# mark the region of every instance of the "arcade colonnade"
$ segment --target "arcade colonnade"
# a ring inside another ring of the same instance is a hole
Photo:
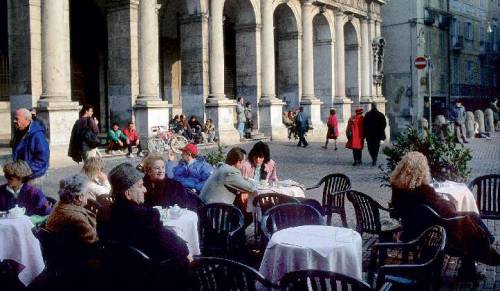
[[[341,126],[345,125],[355,106],[363,106],[367,109],[370,102],[386,103],[381,91],[383,61],[379,47],[381,22],[380,10],[383,0],[109,0],[86,0],[92,8],[78,7],[77,0],[24,0],[8,2],[10,75],[11,79],[10,102],[12,111],[20,107],[37,107],[40,116],[48,125],[51,146],[67,146],[73,120],[77,119],[78,103],[92,103],[98,108],[103,125],[116,121],[123,125],[134,118],[141,135],[146,136],[151,125],[168,124],[169,114],[197,115],[199,119],[211,118],[216,124],[221,141],[227,144],[240,142],[235,126],[235,96],[242,96],[253,104],[255,121],[258,130],[274,139],[286,139],[286,129],[282,123],[282,112],[302,105],[310,116],[314,128],[310,136],[324,138],[326,128],[324,123],[330,108],[336,108]],[[85,19],[90,10],[94,11],[93,19],[78,24],[76,19]],[[86,46],[97,42],[92,56]],[[85,43],[77,41],[89,33]],[[89,86],[89,80],[94,80],[95,86]],[[23,27],[21,32],[10,28]],[[378,106],[382,112],[386,106]]]

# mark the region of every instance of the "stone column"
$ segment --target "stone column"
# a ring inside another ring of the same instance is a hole
[[[208,40],[209,42],[208,28],[209,18],[207,12],[193,15],[185,15],[181,20],[180,31],[180,47],[182,64],[181,68],[182,72],[181,85],[182,107],[182,111],[197,116],[203,120],[205,115],[205,107],[199,104],[204,104],[205,98],[208,94],[209,86],[209,81],[208,66],[209,62],[208,49]]]
[[[69,83],[70,70],[69,57],[69,2],[66,0],[46,0],[42,2],[42,11],[41,15],[42,23],[42,93],[38,102],[38,107],[39,117],[46,122],[49,139],[49,143],[54,154],[52,157],[61,153],[65,156],[70,137],[68,133],[70,132],[74,122],[78,117],[78,102],[71,102],[71,91]],[[60,147],[62,149],[54,151],[55,147]]]
[[[324,124],[321,120],[321,106],[322,102],[315,97],[314,92],[314,64],[313,17],[312,8],[313,10],[312,0],[306,0],[302,2],[302,51],[302,95],[300,105],[304,107],[304,112],[306,112],[310,119],[311,124],[314,129],[313,132],[309,131],[308,136],[312,135],[313,140],[314,138],[322,136],[324,137],[326,133],[326,129]]]
[[[351,107],[352,101],[346,97],[345,78],[345,53],[344,30],[344,18],[345,16],[342,10],[337,9],[335,16],[335,36],[336,40],[335,45],[335,51],[336,55],[335,62],[335,72],[336,78],[335,91],[336,89],[335,95],[334,106],[336,109],[339,122],[347,122],[351,114]]]
[[[361,43],[362,41],[361,48],[361,97],[366,100],[370,98],[370,55],[369,57],[371,47],[371,43],[369,39],[368,28],[368,23],[366,18],[361,18]]]
[[[261,1],[262,26],[261,37],[261,56],[262,94],[259,101],[259,127],[261,132],[268,136],[273,140],[287,140],[287,130],[282,121],[282,113],[284,102],[276,97],[275,78],[275,50],[273,8],[272,1]]]
[[[380,20],[376,20],[375,23],[375,37],[377,37],[381,36],[381,22]],[[376,90],[377,89],[375,93],[378,98],[382,97],[382,86],[376,86]]]
[[[110,122],[117,122],[124,127],[133,117],[133,106],[139,93],[138,60],[138,0],[124,0],[122,1],[108,1],[106,14],[107,22],[108,48],[108,94],[110,117]]]
[[[369,68],[370,96],[372,97],[376,97],[376,93],[377,89],[375,84],[374,83],[373,72],[374,74],[373,59],[373,52],[371,48],[369,50]],[[369,17],[368,20],[368,27],[369,43],[370,47],[373,40],[376,36],[375,26],[375,22],[373,18]]]
[[[206,101],[206,114],[208,118],[211,118],[218,132],[219,139],[222,144],[233,144],[240,141],[240,137],[235,127],[235,121],[233,115],[236,104],[234,100],[225,99],[224,88],[224,54],[223,31],[223,11],[224,1],[220,0],[212,0],[210,3],[210,17],[209,21],[210,33],[209,37],[210,41],[209,45],[210,51],[210,93]]]
[[[144,143],[151,134],[152,136],[151,127],[156,126],[168,126],[169,120],[168,101],[162,101],[159,97],[159,50],[158,27],[158,11],[157,0],[141,0],[139,3],[138,33],[139,43],[138,49],[139,55],[139,92],[134,109],[135,110],[136,124],[139,135]]]

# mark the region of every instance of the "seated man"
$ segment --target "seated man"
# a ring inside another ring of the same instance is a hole
[[[220,203],[233,204],[237,195],[241,194],[241,192],[251,193],[256,191],[256,189],[249,181],[244,179],[241,173],[242,166],[246,152],[242,149],[238,147],[235,147],[228,152],[225,163],[218,167],[207,181],[201,192],[200,197],[205,203]]]
[[[135,127],[135,124],[132,122],[128,122],[128,127],[124,129],[123,133],[127,138],[126,142],[128,150],[128,157],[133,157],[132,148],[132,146],[137,146],[138,150],[137,152],[137,156],[142,157],[143,157],[142,149],[139,137]]]
[[[107,137],[107,141],[108,143],[106,152],[109,153],[112,151],[115,153],[114,151],[118,151],[121,152],[127,142],[127,138],[120,129],[118,123],[114,122],[116,123],[113,123],[112,127],[108,132]]]
[[[169,170],[168,172],[173,179],[181,183],[186,189],[190,190],[194,189],[198,193],[200,193],[205,183],[212,173],[213,172],[213,168],[204,158],[198,157],[198,147],[194,144],[187,144],[182,150],[181,159],[178,164],[178,165],[173,168],[173,172]],[[169,160],[166,167],[173,167],[174,155],[169,154]]]
[[[145,198],[145,194],[146,190],[143,184],[143,174],[138,171],[134,166],[128,163],[121,163],[110,171],[109,176],[110,182],[112,186],[112,191],[115,201],[109,211],[109,215],[103,219],[99,219],[98,232],[101,239],[112,240],[132,246],[142,251],[154,261],[159,262],[166,260],[171,260],[179,269],[179,273],[187,272],[189,263],[188,258],[188,249],[185,241],[180,238],[172,231],[164,227],[161,221],[159,212],[155,209],[143,205]]]
[[[165,162],[162,156],[149,155],[143,162],[143,166],[145,174],[144,181],[144,185],[147,191],[145,198],[145,205],[152,207],[157,206],[167,207],[177,205],[183,208],[187,208],[196,212],[200,205],[198,205],[198,201],[194,195],[187,193],[182,184],[165,176]]]
[[[34,215],[45,216],[51,212],[51,208],[47,199],[42,191],[27,183],[26,183],[32,174],[32,172],[28,164],[25,161],[19,160],[15,162],[9,162],[5,164],[3,170],[7,183],[1,186],[0,187],[0,211],[7,211],[12,208],[17,204],[20,207],[26,207],[26,215],[30,216]]]

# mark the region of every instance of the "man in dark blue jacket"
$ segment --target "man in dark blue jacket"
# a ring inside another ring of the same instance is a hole
[[[32,171],[32,174],[29,178],[31,184],[43,191],[43,179],[48,169],[50,153],[48,142],[45,135],[45,128],[38,122],[33,122],[31,112],[25,108],[21,108],[17,110],[16,109],[13,122],[15,129],[12,151],[12,157],[13,161],[22,160],[28,163]]]

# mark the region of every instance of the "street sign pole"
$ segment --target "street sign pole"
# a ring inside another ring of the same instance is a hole
[[[432,133],[432,69],[431,56],[429,56],[427,57],[428,67],[428,75],[429,97],[429,129]]]

